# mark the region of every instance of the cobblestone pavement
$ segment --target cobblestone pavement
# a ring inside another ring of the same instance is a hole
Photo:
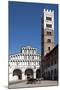
[[[27,84],[27,81],[24,81],[20,82],[22,81],[11,83],[9,84],[9,88],[13,88],[11,89],[18,88],[26,88],[35,87],[48,86],[57,86],[58,85],[58,81],[54,81],[42,80],[44,81],[39,81],[35,83],[31,84]]]

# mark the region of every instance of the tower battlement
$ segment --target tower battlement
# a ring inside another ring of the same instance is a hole
[[[50,13],[54,13],[54,10],[48,9],[44,9],[44,12]]]

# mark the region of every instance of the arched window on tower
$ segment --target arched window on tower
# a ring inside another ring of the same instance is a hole
[[[51,39],[47,39],[47,43],[51,43]]]
[[[49,52],[50,51],[50,47],[48,47]]]

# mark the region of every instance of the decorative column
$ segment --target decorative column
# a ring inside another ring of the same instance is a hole
[[[25,80],[25,75],[23,71],[22,74],[22,80]]]
[[[36,71],[34,71],[34,79],[36,79]]]

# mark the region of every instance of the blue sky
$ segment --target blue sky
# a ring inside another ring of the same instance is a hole
[[[18,52],[20,51],[21,47],[25,46],[29,45],[27,46],[31,45],[33,47],[37,48],[38,52],[41,53],[41,16],[43,12],[44,7],[45,9],[49,9],[54,10],[54,32],[55,38],[54,36],[55,42],[55,46],[58,42],[58,5],[56,4],[44,4],[36,3],[38,4],[34,3],[30,3],[16,2],[9,1],[9,7],[8,5],[9,9],[9,54],[19,53]]]

